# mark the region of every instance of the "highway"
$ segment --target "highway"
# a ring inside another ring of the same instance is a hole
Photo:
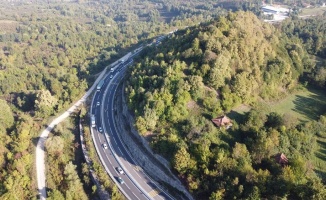
[[[151,199],[156,200],[169,199],[173,199],[170,195],[164,192],[156,186],[152,180],[148,177],[132,158],[127,151],[120,139],[119,133],[115,125],[114,110],[114,98],[117,88],[125,73],[127,66],[131,64],[133,60],[126,58],[122,58],[120,61],[124,60],[125,62],[117,64],[113,72],[111,71],[104,79],[104,83],[100,90],[97,91],[93,97],[91,108],[91,114],[95,115],[96,127],[92,128],[94,142],[102,163],[112,179],[113,178],[120,189],[127,198],[132,200],[139,199]],[[119,174],[116,168],[119,167],[123,168],[124,174]],[[119,183],[118,178],[119,177],[123,178],[124,184]],[[109,148],[105,149],[103,146],[104,142]],[[129,58],[133,58],[133,54],[131,54]],[[102,133],[98,130],[102,129]]]
[[[114,123],[113,112],[106,111],[106,117],[103,110],[104,107],[102,103],[100,106],[96,106],[97,100],[103,101],[104,92],[102,90],[94,94],[91,107],[91,113],[95,114],[97,124],[102,125],[101,120],[105,117],[111,118],[111,120],[104,120],[103,127],[105,132],[109,131],[108,134],[103,134],[98,132],[97,129],[93,128],[91,130],[94,143],[99,156],[106,170],[115,181],[122,192],[128,199],[174,199],[167,194],[158,190],[156,186],[152,182],[133,161],[125,150],[119,139]],[[112,74],[112,71],[110,76],[106,75],[106,67],[96,80],[90,89],[86,92],[84,96],[76,102],[66,111],[56,118],[41,132],[36,148],[36,154],[35,158],[36,166],[36,178],[37,182],[38,198],[42,200],[46,200],[46,188],[45,143],[50,133],[55,126],[60,123],[83,104],[93,91],[101,80],[105,79],[105,86],[110,85],[107,88],[108,94],[112,96],[105,99],[111,99],[110,103],[106,101],[106,109],[113,108],[113,97],[118,84],[121,80],[126,69],[126,64],[121,66],[118,60],[109,66],[114,66],[119,71]],[[121,175],[121,176],[125,183],[123,184],[118,184],[118,173],[115,169],[118,165],[126,171],[126,175]],[[125,60],[130,57],[131,58],[139,53],[142,49],[142,46],[132,53],[128,53],[127,55],[120,59],[120,61]],[[101,148],[103,143],[107,143],[110,147],[107,149]],[[114,142],[112,148],[111,146],[110,137],[112,137]],[[161,36],[158,40],[159,42],[165,37]]]

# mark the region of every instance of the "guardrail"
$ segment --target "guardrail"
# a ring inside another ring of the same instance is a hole
[[[101,189],[101,186],[96,174],[94,172],[91,168],[91,159],[89,158],[87,149],[85,144],[84,137],[83,127],[81,123],[81,121],[79,118],[79,129],[81,145],[85,160],[89,168],[89,172],[90,172],[93,183],[97,186],[98,190],[97,189],[100,199],[105,200],[110,200],[110,196],[105,190]]]

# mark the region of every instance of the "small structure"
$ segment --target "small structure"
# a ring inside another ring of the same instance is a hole
[[[279,13],[287,14],[289,13],[289,9],[280,7],[268,6],[264,6],[263,5],[262,10],[264,13],[275,14],[281,14]]]
[[[266,17],[267,19],[263,21],[272,22],[281,21],[285,19],[289,16],[289,14],[291,11],[291,9],[279,7],[277,7],[266,5],[267,6],[263,6],[261,9],[263,13]]]
[[[227,130],[228,128],[232,127],[231,119],[224,115],[219,117],[218,117],[214,119],[212,119],[212,121],[216,126],[221,127],[226,127]]]
[[[276,154],[274,157],[276,162],[279,164],[283,167],[287,165],[288,164],[288,160],[286,156],[284,155],[286,154],[280,153]]]

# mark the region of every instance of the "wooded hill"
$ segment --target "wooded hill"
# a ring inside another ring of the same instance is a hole
[[[293,125],[287,118],[276,113],[269,113],[262,107],[257,106],[262,101],[280,99],[297,87],[300,76],[305,72],[310,72],[314,65],[299,40],[290,39],[272,26],[262,22],[252,13],[237,12],[197,26],[178,31],[165,40],[159,46],[147,48],[130,70],[126,88],[130,109],[134,111],[137,129],[150,141],[154,150],[170,160],[172,167],[194,195],[199,199],[259,199],[263,198],[316,199],[324,199],[326,194],[325,187],[315,174],[309,161],[316,147],[315,134],[314,123],[318,123],[321,130],[326,130],[325,118],[321,118],[318,122],[311,122],[298,126]],[[248,104],[254,108],[239,121],[233,120],[233,127],[229,129],[215,127],[211,120],[226,113],[239,104]],[[281,163],[274,158],[284,152],[286,163]]]
[[[44,0],[32,1],[18,0],[12,1],[0,0],[0,135],[0,199],[37,199],[36,179],[34,161],[35,146],[41,131],[53,116],[69,107],[71,103],[77,100],[93,82],[99,72],[111,63],[140,43],[145,42],[160,34],[168,32],[179,26],[193,25],[210,17],[218,15],[222,9],[212,6],[215,1],[207,2],[197,1],[175,1],[165,0],[160,2],[149,0],[140,1],[136,0],[70,1]],[[78,140],[78,135],[74,135],[74,130],[78,130],[74,120],[57,125],[46,145],[48,169],[47,174],[47,189],[48,199],[83,199],[92,198],[96,193],[88,176],[87,166],[82,164],[83,160],[79,157],[81,150]],[[101,184],[107,189],[111,187],[109,179]],[[112,198],[116,198],[117,188],[108,191],[112,194]],[[212,5],[205,8],[199,5]],[[103,181],[105,176],[100,176]],[[99,165],[93,168],[99,169]]]

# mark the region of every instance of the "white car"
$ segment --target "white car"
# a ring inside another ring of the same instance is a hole
[[[101,134],[103,131],[102,127],[99,127],[98,129]]]
[[[119,172],[117,173],[124,174],[124,171],[120,168],[122,167],[118,167],[115,169]]]
[[[114,78],[113,77],[113,75],[110,75],[110,79]]]
[[[96,102],[98,103],[95,105],[100,106],[100,102]]]
[[[104,149],[107,149],[108,148],[106,143],[104,143],[103,146]]]

